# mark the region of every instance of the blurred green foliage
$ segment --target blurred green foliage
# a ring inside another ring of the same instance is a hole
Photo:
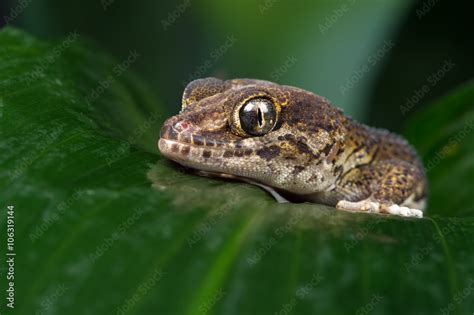
[[[176,113],[183,87],[189,80],[207,76],[217,76],[222,78],[247,77],[271,80],[308,89],[326,97],[356,117],[362,119],[366,117],[370,86],[388,51],[382,51],[386,42],[392,40],[401,18],[413,4],[411,0],[363,1],[286,1],[276,0],[254,1],[196,1],[188,0],[157,2],[153,1],[133,2],[119,1],[101,2],[92,0],[67,2],[56,0],[48,0],[40,2],[32,2],[22,15],[22,26],[38,35],[52,37],[61,37],[73,30],[93,39],[101,46],[121,59],[126,57],[130,50],[137,50],[141,56],[133,68],[139,72],[149,81],[165,103],[169,113]],[[364,66],[368,66],[368,71],[358,75]]]
[[[14,202],[17,209],[17,242],[22,255],[18,267],[19,314],[46,313],[103,314],[124,311],[128,314],[203,312],[208,309],[220,314],[265,313],[283,312],[336,314],[363,311],[373,303],[377,313],[435,314],[454,304],[454,315],[473,310],[472,298],[456,302],[474,274],[472,202],[472,129],[472,82],[428,107],[428,111],[417,112],[431,100],[473,76],[473,45],[469,28],[472,11],[462,4],[440,0],[420,15],[426,1],[393,0],[301,1],[266,0],[258,1],[139,1],[22,1],[10,0],[3,17],[10,16],[12,8],[19,8],[10,22],[40,37],[57,40],[53,45],[12,29],[0,33],[0,110],[2,122],[0,186],[1,199]],[[301,87],[327,97],[354,117],[396,130],[412,115],[405,133],[424,157],[431,183],[429,219],[412,220],[348,214],[318,205],[278,205],[257,187],[188,176],[157,155],[156,141],[161,121],[178,111],[182,90],[187,81],[204,76],[260,78]],[[99,256],[94,256],[119,227],[132,217],[133,224]],[[225,215],[190,247],[192,239],[223,211]],[[78,32],[79,42],[62,50],[61,40]],[[44,310],[45,303],[63,286],[68,291]],[[456,65],[439,74],[445,61]],[[299,223],[284,228],[297,214]],[[143,293],[150,278],[158,281]],[[97,46],[115,57],[101,53]]]
[[[445,96],[432,104],[428,108],[411,119],[405,133],[408,138],[418,149],[420,154],[424,157],[424,165],[431,184],[429,198],[430,212],[446,216],[470,216],[474,211],[474,203],[469,201],[474,191],[473,185],[474,175],[474,103],[474,81],[470,81],[462,88]]]
[[[163,117],[163,107],[140,79],[120,70],[125,64],[70,39],[54,44],[40,41],[16,29],[0,31],[0,96],[1,110],[0,200],[15,206],[16,296],[15,312],[19,314],[321,314],[373,313],[384,314],[427,314],[440,313],[467,314],[474,306],[471,296],[474,282],[474,210],[470,204],[472,194],[453,191],[454,203],[431,208],[427,218],[417,219],[350,213],[315,204],[278,204],[260,188],[246,184],[222,181],[186,174],[161,156],[146,152]],[[426,129],[425,120],[444,127],[437,133],[411,132],[427,159],[436,154],[438,144],[453,135],[461,135],[463,123],[472,118],[472,84],[438,102],[433,108],[444,115],[440,118],[429,112],[414,122],[411,130]],[[454,173],[450,178],[435,177],[439,192],[451,187],[468,188],[472,182],[472,145],[465,147],[462,160],[454,153],[439,161],[440,170]],[[5,231],[5,211],[1,211],[0,229]],[[452,157],[461,164],[448,168]],[[458,139],[458,145],[467,141],[468,135]],[[5,243],[5,233],[0,233],[1,242]]]
[[[121,60],[135,50],[141,55],[132,68],[148,81],[163,101],[169,114],[176,113],[183,86],[191,79],[208,76],[217,76],[222,78],[249,77],[271,80],[308,89],[328,98],[355,118],[380,126],[399,131],[408,117],[425,104],[472,77],[474,68],[471,57],[474,53],[474,44],[468,31],[472,27],[469,1],[388,0],[384,1],[363,0],[319,1],[302,0],[294,1],[273,0],[243,1],[195,1],[191,0],[157,1],[90,0],[65,2],[58,0],[26,1],[8,0],[10,7],[4,10],[7,17],[13,8],[20,9],[11,22],[41,37],[60,39],[75,30]],[[450,60],[457,65],[433,84],[428,91],[415,100],[412,111],[404,114],[400,108],[409,102],[446,60]]]

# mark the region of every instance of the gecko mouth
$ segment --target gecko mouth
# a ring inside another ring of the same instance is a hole
[[[158,145],[160,152],[166,157],[184,166],[199,170],[217,174],[229,174],[222,171],[225,167],[227,160],[232,157],[244,156],[244,153],[251,154],[252,149],[244,150],[242,149],[238,152],[230,146],[228,142],[218,140],[198,134],[191,125],[185,122],[179,121],[175,123],[165,123],[161,130]]]
[[[222,139],[222,134],[229,134],[230,132],[226,130],[216,131],[212,131],[202,130],[185,120],[177,120],[173,117],[164,124],[160,132],[160,141],[164,140],[161,146],[159,145],[160,151],[165,154],[170,153],[174,156],[179,152],[183,156],[189,156],[190,151],[199,151],[203,158],[208,158],[216,154],[216,157],[221,157],[225,159],[232,157],[241,157],[251,155],[253,151],[248,145],[244,145],[242,139],[236,135],[234,139],[230,138]]]
[[[160,152],[166,157],[186,167],[190,168],[199,175],[209,177],[217,177],[229,179],[240,179],[245,177],[234,174],[225,172],[222,171],[226,164],[225,159],[221,158],[225,155],[226,150],[190,144],[164,138],[160,138],[158,144]]]
[[[199,158],[208,158],[212,157],[212,151],[203,147],[184,142],[164,138],[160,138],[158,144],[159,149],[162,154],[168,158],[180,163],[186,162],[187,164],[193,160]]]

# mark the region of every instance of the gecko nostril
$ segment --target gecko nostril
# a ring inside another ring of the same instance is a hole
[[[186,121],[178,121],[173,127],[175,130],[179,132],[187,130],[190,126],[190,124]]]

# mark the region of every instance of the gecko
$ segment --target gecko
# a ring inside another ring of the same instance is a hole
[[[386,130],[367,126],[354,120],[323,97],[299,88],[256,79],[242,79],[222,80],[210,77],[192,81],[184,88],[180,113],[166,120],[161,128],[158,147],[162,155],[201,175],[239,180],[260,186],[271,194],[280,202],[308,202],[329,205],[345,211],[387,214],[409,217],[422,217],[427,197],[427,181],[422,163],[413,147],[402,137]]]

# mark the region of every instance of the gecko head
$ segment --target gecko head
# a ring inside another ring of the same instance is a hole
[[[180,113],[166,120],[161,130],[158,146],[163,155],[187,167],[212,175],[251,180],[272,187],[296,193],[309,188],[308,180],[315,172],[309,167],[328,154],[327,147],[333,141],[338,122],[334,119],[340,111],[329,105],[326,100],[304,90],[260,80],[238,79],[225,81],[214,78],[206,78],[193,81],[185,88],[182,99],[182,105]]]

